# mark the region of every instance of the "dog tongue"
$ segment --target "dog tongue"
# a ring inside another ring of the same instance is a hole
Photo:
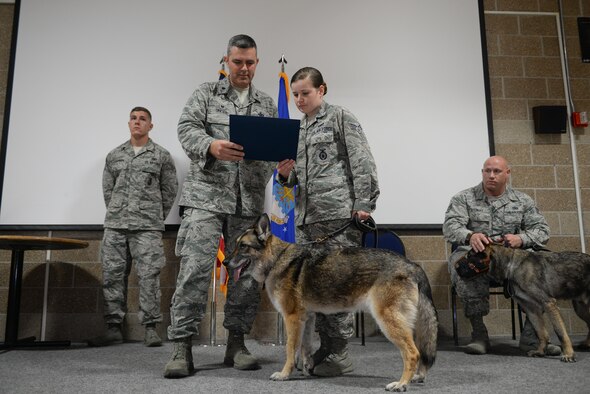
[[[240,266],[240,267],[234,270],[234,283],[238,283],[237,282],[240,276],[243,266]]]

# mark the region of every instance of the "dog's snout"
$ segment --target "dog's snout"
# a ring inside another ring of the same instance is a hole
[[[232,257],[229,261],[223,262],[225,263],[227,268],[232,269],[234,269],[242,267],[249,264],[250,260],[250,259],[245,257],[235,256],[236,257]]]

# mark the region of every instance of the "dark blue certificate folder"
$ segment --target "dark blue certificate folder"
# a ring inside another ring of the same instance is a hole
[[[243,146],[246,160],[277,161],[288,159],[296,160],[300,122],[299,120],[253,116],[230,115],[230,141]]]

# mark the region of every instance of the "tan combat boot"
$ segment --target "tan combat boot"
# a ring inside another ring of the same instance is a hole
[[[244,343],[244,334],[236,331],[230,331],[229,333],[227,346],[224,359],[224,364],[240,370],[252,370],[260,368],[256,358],[250,354]]]
[[[189,376],[194,370],[194,366],[192,354],[192,337],[187,337],[173,340],[173,350],[170,359],[165,367],[164,376],[166,378],[180,378]]]
[[[88,346],[93,347],[99,347],[123,343],[123,337],[121,327],[121,325],[116,323],[109,323],[106,333],[100,336],[87,340]]]
[[[354,369],[348,354],[348,343],[347,339],[341,338],[328,338],[327,340],[328,350],[329,354],[323,358],[323,360],[313,367],[312,374],[316,376],[328,377],[339,376],[343,374],[352,372]],[[315,365],[316,359],[320,359],[323,355],[320,351],[322,350],[323,343],[313,357]],[[325,341],[323,337],[321,342]]]
[[[162,346],[162,341],[158,334],[157,333],[156,329],[155,324],[148,324],[145,328],[144,345],[147,347],[157,347]]]
[[[474,316],[469,318],[473,329],[472,334],[472,339],[470,343],[465,347],[464,352],[468,354],[481,355],[485,354],[489,351],[490,343],[488,334],[487,329],[483,321],[483,316]]]

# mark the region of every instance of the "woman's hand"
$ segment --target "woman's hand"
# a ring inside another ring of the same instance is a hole
[[[370,217],[370,213],[361,210],[359,211],[353,211],[353,217],[356,215],[362,222]]]
[[[277,170],[281,176],[285,179],[289,177],[290,172],[291,172],[295,165],[295,161],[291,159],[287,159],[278,163],[277,168]]]

